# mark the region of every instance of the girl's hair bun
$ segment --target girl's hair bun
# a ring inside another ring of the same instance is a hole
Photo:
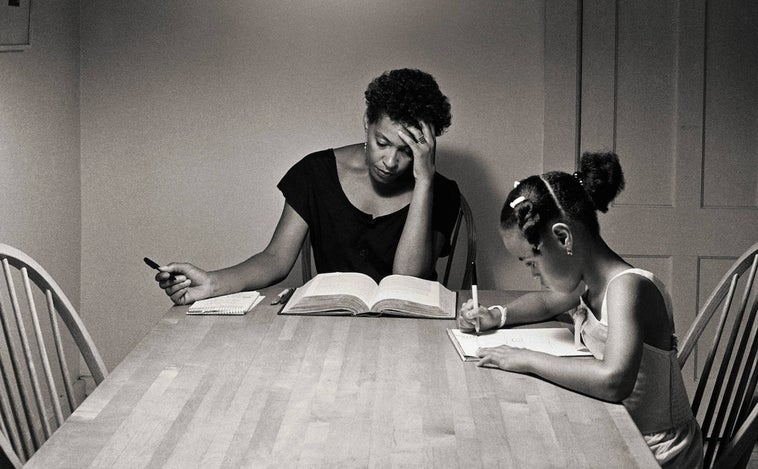
[[[609,205],[623,189],[625,184],[623,172],[617,154],[613,152],[586,152],[581,155],[579,175],[582,185],[590,197],[596,209],[602,212],[607,212]]]

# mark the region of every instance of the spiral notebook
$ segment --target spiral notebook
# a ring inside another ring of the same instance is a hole
[[[200,300],[193,303],[189,308],[187,312],[188,315],[244,315],[255,307],[264,297],[257,291],[247,291]]]

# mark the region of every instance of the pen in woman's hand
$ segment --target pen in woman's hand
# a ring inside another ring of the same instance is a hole
[[[150,267],[156,270],[159,270],[160,265],[151,259],[147,257],[144,257],[143,259],[145,263],[146,264]]]
[[[475,261],[472,261],[472,283],[471,287],[473,306],[474,310],[476,314],[475,319],[475,331],[477,335],[480,333],[480,319],[478,313],[479,304],[478,299],[477,283],[477,279],[476,266]]]
[[[160,270],[160,265],[156,262],[148,257],[144,257],[143,260],[148,266],[156,270]],[[176,277],[174,273],[169,273],[170,277],[175,279]]]

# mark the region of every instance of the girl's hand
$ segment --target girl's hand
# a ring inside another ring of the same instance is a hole
[[[504,345],[496,347],[488,348],[482,348],[477,351],[477,355],[482,359],[476,365],[480,367],[485,366],[493,366],[508,371],[523,373],[528,372],[527,367],[527,362],[529,355],[536,352],[525,349],[516,348]]]
[[[209,297],[212,293],[211,276],[205,271],[187,263],[171,263],[163,267],[160,267],[160,272],[156,274],[155,279],[159,285],[166,293],[176,305],[190,304],[197,300]]]
[[[397,133],[403,141],[408,145],[413,154],[413,176],[417,182],[432,184],[436,168],[435,163],[436,140],[434,130],[432,126],[423,121],[419,121],[420,128],[409,127],[405,127]]]
[[[473,299],[470,299],[461,305],[457,319],[458,327],[462,330],[467,331],[474,330],[476,326],[476,318],[479,317],[479,323],[480,331],[497,328],[500,322],[500,313],[498,309],[490,310],[480,305],[478,308],[474,308]]]

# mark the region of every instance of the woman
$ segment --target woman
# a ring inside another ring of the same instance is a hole
[[[457,184],[435,172],[436,139],[451,123],[450,105],[432,76],[419,70],[397,69],[383,74],[372,81],[365,92],[366,108],[363,121],[366,137],[364,142],[310,154],[294,165],[277,185],[285,197],[284,208],[271,240],[265,249],[237,265],[209,273],[188,263],[171,263],[161,268],[155,279],[175,304],[187,304],[203,298],[266,287],[280,281],[287,276],[295,262],[306,234],[310,232],[317,272],[353,271],[365,273],[378,281],[389,274],[401,274],[436,279],[435,265],[437,258],[446,254],[451,233],[459,207],[460,195]]]

